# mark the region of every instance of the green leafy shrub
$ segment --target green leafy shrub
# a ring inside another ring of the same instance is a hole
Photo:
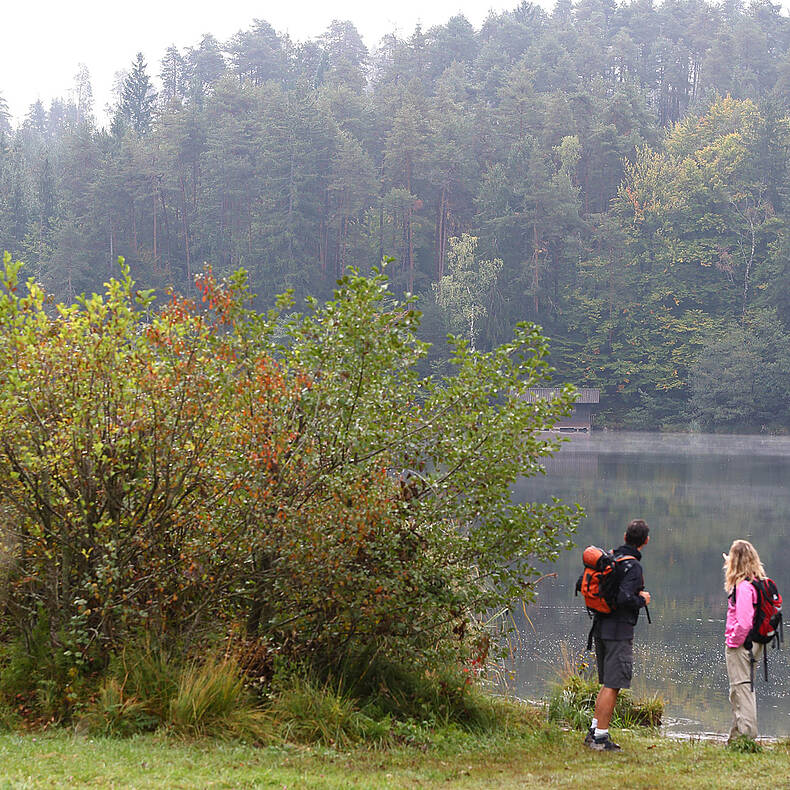
[[[13,732],[19,730],[22,723],[19,713],[9,704],[3,700],[0,700],[0,732]]]
[[[396,661],[384,654],[373,651],[364,651],[346,659],[338,675],[344,686],[365,708],[399,719],[422,721],[434,725],[458,724],[469,730],[485,730],[494,726],[497,719],[494,703],[489,696],[481,693],[470,674],[459,665],[448,664],[440,668],[427,664],[420,666],[412,662]]]
[[[424,377],[418,370],[427,348],[416,336],[420,317],[411,299],[392,299],[384,276],[348,274],[325,305],[308,299],[306,313],[250,312],[244,273],[219,283],[208,270],[197,280],[199,301],[171,293],[157,310],[152,293],[136,290],[127,266],[98,293],[50,310],[43,290],[32,281],[21,295],[18,265],[7,261],[0,285],[0,506],[15,537],[7,574],[7,625],[10,636],[51,669],[37,674],[35,706],[50,717],[65,718],[89,696],[78,692],[83,679],[96,691],[113,729],[140,701],[152,715],[192,735],[231,719],[224,700],[243,698],[232,669],[204,664],[179,677],[179,692],[148,687],[142,664],[121,675],[109,668],[125,646],[143,632],[180,656],[213,641],[222,630],[265,644],[266,655],[286,656],[323,678],[370,645],[376,645],[378,666],[366,669],[381,679],[378,692],[364,692],[383,713],[480,725],[488,715],[467,688],[479,669],[480,614],[526,593],[537,562],[553,560],[569,542],[582,511],[559,503],[512,503],[511,485],[519,476],[540,473],[542,458],[558,446],[543,433],[574,400],[569,386],[550,400],[529,400],[528,389],[549,379],[547,342],[534,325],[518,325],[513,340],[487,352],[473,352],[463,340],[451,338],[453,375]],[[278,301],[280,311],[294,306],[287,295]]]
[[[4,704],[13,708],[21,719],[30,722],[68,722],[83,701],[95,691],[99,682],[98,675],[81,673],[69,651],[63,647],[53,648],[48,618],[44,610],[40,609],[27,639],[19,635],[0,646],[0,706]]]
[[[7,260],[0,282],[0,430],[3,440],[0,469],[4,482],[0,503],[14,537],[7,582],[8,618],[13,634],[29,645],[37,625],[46,621],[49,656],[64,656],[85,675],[105,670],[109,658],[137,632],[148,631],[164,641],[178,639],[217,598],[218,564],[234,563],[235,543],[224,540],[215,499],[230,482],[230,467],[220,471],[232,440],[227,388],[235,379],[225,357],[228,347],[217,327],[215,314],[204,315],[175,295],[161,310],[149,312],[153,295],[135,290],[127,267],[121,267],[121,279],[108,281],[105,295],[94,294],[50,312],[43,291],[31,281],[24,296],[17,295],[19,265]]]

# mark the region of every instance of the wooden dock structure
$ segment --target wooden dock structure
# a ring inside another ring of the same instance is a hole
[[[599,404],[600,390],[596,388],[579,388],[577,393],[572,415],[560,417],[553,430],[561,432],[590,432],[592,425],[592,412],[593,406]],[[528,402],[534,402],[539,399],[549,400],[557,396],[560,391],[559,387],[552,388],[532,388],[528,390],[527,397]]]

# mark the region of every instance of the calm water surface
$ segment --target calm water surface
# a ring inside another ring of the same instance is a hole
[[[722,554],[737,537],[752,541],[790,607],[790,438],[647,434],[600,432],[572,438],[547,465],[547,476],[519,480],[515,494],[520,501],[544,501],[553,496],[583,505],[587,514],[574,540],[580,548],[562,554],[555,568],[559,578],[541,581],[538,600],[517,616],[518,634],[512,645],[514,693],[526,698],[544,697],[563,663],[563,651],[577,661],[583,656],[590,623],[580,598],[574,598],[574,586],[581,569],[581,547],[591,543],[608,547],[620,545],[627,521],[640,516],[651,525],[651,539],[643,555],[646,585],[652,596],[652,626],[641,615],[635,638],[635,694],[658,693],[666,700],[667,730],[681,732],[727,732],[730,720],[723,641],[726,600],[722,585]],[[769,682],[756,675],[760,733],[769,736],[790,736],[790,640],[783,650],[769,652]]]

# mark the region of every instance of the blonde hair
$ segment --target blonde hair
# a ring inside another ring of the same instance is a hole
[[[767,576],[758,554],[752,544],[745,540],[735,540],[732,544],[723,566],[725,578],[724,588],[729,595],[740,581],[748,580],[763,579]]]

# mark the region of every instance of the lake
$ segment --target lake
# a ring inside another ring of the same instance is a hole
[[[517,633],[510,646],[511,690],[522,698],[543,698],[558,676],[564,654],[579,662],[584,656],[594,664],[594,655],[584,653],[590,623],[581,599],[574,597],[574,586],[581,569],[581,550],[590,543],[610,548],[620,545],[628,521],[643,517],[651,527],[650,541],[643,555],[646,585],[653,597],[651,605],[652,626],[641,615],[635,638],[634,694],[658,693],[665,699],[667,730],[686,733],[728,732],[730,719],[723,641],[726,600],[723,589],[722,556],[736,537],[753,542],[770,576],[776,581],[790,611],[790,438],[595,432],[572,437],[546,465],[547,475],[519,480],[514,491],[518,501],[547,501],[553,494],[567,503],[580,502],[587,514],[574,538],[578,548],[562,553],[556,565],[544,569],[557,571],[558,579],[545,579],[538,584],[539,599],[515,614]],[[764,682],[761,663],[755,679],[761,736],[790,736],[790,626],[786,648],[769,651],[769,682]]]

